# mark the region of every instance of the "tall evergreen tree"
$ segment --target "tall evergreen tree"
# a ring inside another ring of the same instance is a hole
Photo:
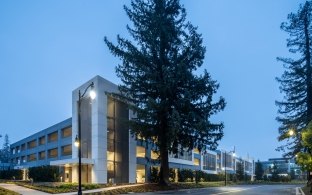
[[[258,160],[255,164],[255,174],[256,180],[262,180],[263,178],[264,170],[261,162]]]
[[[236,164],[236,176],[239,181],[245,180],[244,179],[244,174],[245,174],[244,170],[244,166],[243,161],[238,161]]]
[[[312,78],[311,55],[311,6],[312,1],[308,1],[302,6],[301,4],[297,13],[290,13],[288,16],[288,22],[283,22],[281,25],[281,29],[288,33],[289,37],[287,40],[287,47],[289,48],[289,52],[294,54],[295,58],[276,58],[283,63],[285,70],[281,77],[276,79],[280,84],[280,91],[285,94],[283,101],[276,101],[278,108],[278,114],[277,121],[281,124],[279,128],[279,141],[287,139],[287,144],[279,147],[278,149],[283,151],[288,150],[284,155],[291,157],[303,149],[301,142],[301,132],[303,128],[305,128],[312,118]],[[288,135],[290,129],[294,129],[297,131],[292,138]]]
[[[8,163],[10,158],[10,147],[9,138],[7,134],[6,134],[4,138],[3,149],[2,147],[1,154],[1,162]]]
[[[279,173],[279,168],[277,162],[276,163],[274,160],[273,165],[274,166],[270,167],[270,172],[272,176],[271,175],[271,180],[276,182],[280,180],[279,175],[280,171]]]
[[[122,97],[131,102],[130,107],[136,112],[136,117],[130,121],[132,133],[154,141],[159,149],[160,171],[160,184],[169,184],[169,169],[168,156],[171,152],[175,154],[184,149],[192,150],[194,148],[201,150],[207,146],[211,149],[217,148],[217,142],[223,137],[223,123],[214,123],[209,120],[211,116],[224,109],[225,105],[225,100],[221,97],[215,102],[211,101],[219,86],[210,76],[206,70],[201,76],[194,73],[203,64],[205,48],[202,44],[202,37],[197,32],[197,28],[190,23],[186,21],[186,14],[185,10],[178,0],[131,0],[131,7],[123,7],[134,25],[126,27],[133,40],[117,37],[118,45],[113,44],[105,36],[105,42],[113,54],[122,60],[122,64],[117,66],[116,71],[123,83],[120,87]]]

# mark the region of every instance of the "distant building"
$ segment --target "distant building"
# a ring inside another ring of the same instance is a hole
[[[15,169],[22,169],[26,171],[29,167],[33,167],[45,165],[53,165],[61,167],[63,181],[68,182],[78,182],[78,150],[73,144],[78,133],[78,116],[77,112],[78,90],[84,91],[89,84],[93,81],[96,94],[96,99],[92,101],[88,97],[83,99],[81,105],[82,134],[81,138],[82,160],[82,183],[106,183],[110,182],[121,183],[134,183],[147,182],[153,166],[159,167],[157,160],[158,156],[156,152],[153,143],[146,143],[146,141],[139,138],[137,140],[131,136],[129,128],[124,122],[134,116],[132,112],[127,105],[110,94],[119,92],[117,85],[110,82],[99,76],[97,76],[76,89],[72,93],[72,117],[52,126],[11,144],[11,162]],[[226,171],[229,173],[235,173],[236,167],[236,161],[243,161],[246,174],[253,176],[254,165],[252,160],[233,157],[233,155],[221,150],[212,151],[208,150],[201,153],[197,150],[183,152],[183,154],[169,155],[169,166],[177,171],[177,169],[185,169],[200,170],[212,174],[217,174]]]
[[[295,179],[302,179],[306,178],[306,173],[301,171],[301,168],[295,163],[295,159],[289,158],[271,158],[267,160],[269,161],[262,161],[261,163],[264,171],[264,175],[271,175],[271,171],[275,163],[278,173],[281,175],[291,175],[293,172]]]

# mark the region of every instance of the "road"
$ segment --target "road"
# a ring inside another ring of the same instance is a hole
[[[195,189],[185,190],[161,192],[149,193],[140,193],[135,195],[144,195],[142,194],[150,195],[155,194],[159,195],[159,194],[163,195],[170,194],[179,194],[205,195],[209,194],[210,195],[221,195],[225,194],[242,195],[296,195],[296,187],[302,187],[302,185],[241,185],[237,186],[217,187],[213,187],[202,189]]]

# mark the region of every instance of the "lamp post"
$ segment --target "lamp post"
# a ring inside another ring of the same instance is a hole
[[[81,184],[81,171],[82,169],[81,164],[81,132],[81,101],[82,99],[85,95],[89,88],[91,88],[89,95],[92,100],[95,99],[96,95],[96,94],[93,89],[94,88],[94,84],[92,81],[86,88],[82,94],[81,95],[81,91],[79,89],[78,107],[78,135],[76,135],[75,142],[75,146],[78,147],[78,195],[82,195]]]
[[[227,180],[226,165],[227,157],[227,153],[225,150],[224,155],[225,153],[224,162],[225,177],[225,187],[227,184]],[[227,152],[229,153],[233,153],[233,156],[235,156],[235,148],[234,146],[234,150]]]

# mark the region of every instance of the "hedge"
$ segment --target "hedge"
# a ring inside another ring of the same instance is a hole
[[[32,179],[37,182],[55,182],[59,181],[60,174],[59,172],[59,168],[55,166],[49,166],[49,165],[47,166],[33,167],[29,168],[28,177]]]
[[[0,179],[3,179],[12,180],[10,179],[14,180],[12,179],[18,180],[22,180],[23,178],[23,171],[21,170],[16,170],[12,169],[10,170],[1,170],[0,173]]]

